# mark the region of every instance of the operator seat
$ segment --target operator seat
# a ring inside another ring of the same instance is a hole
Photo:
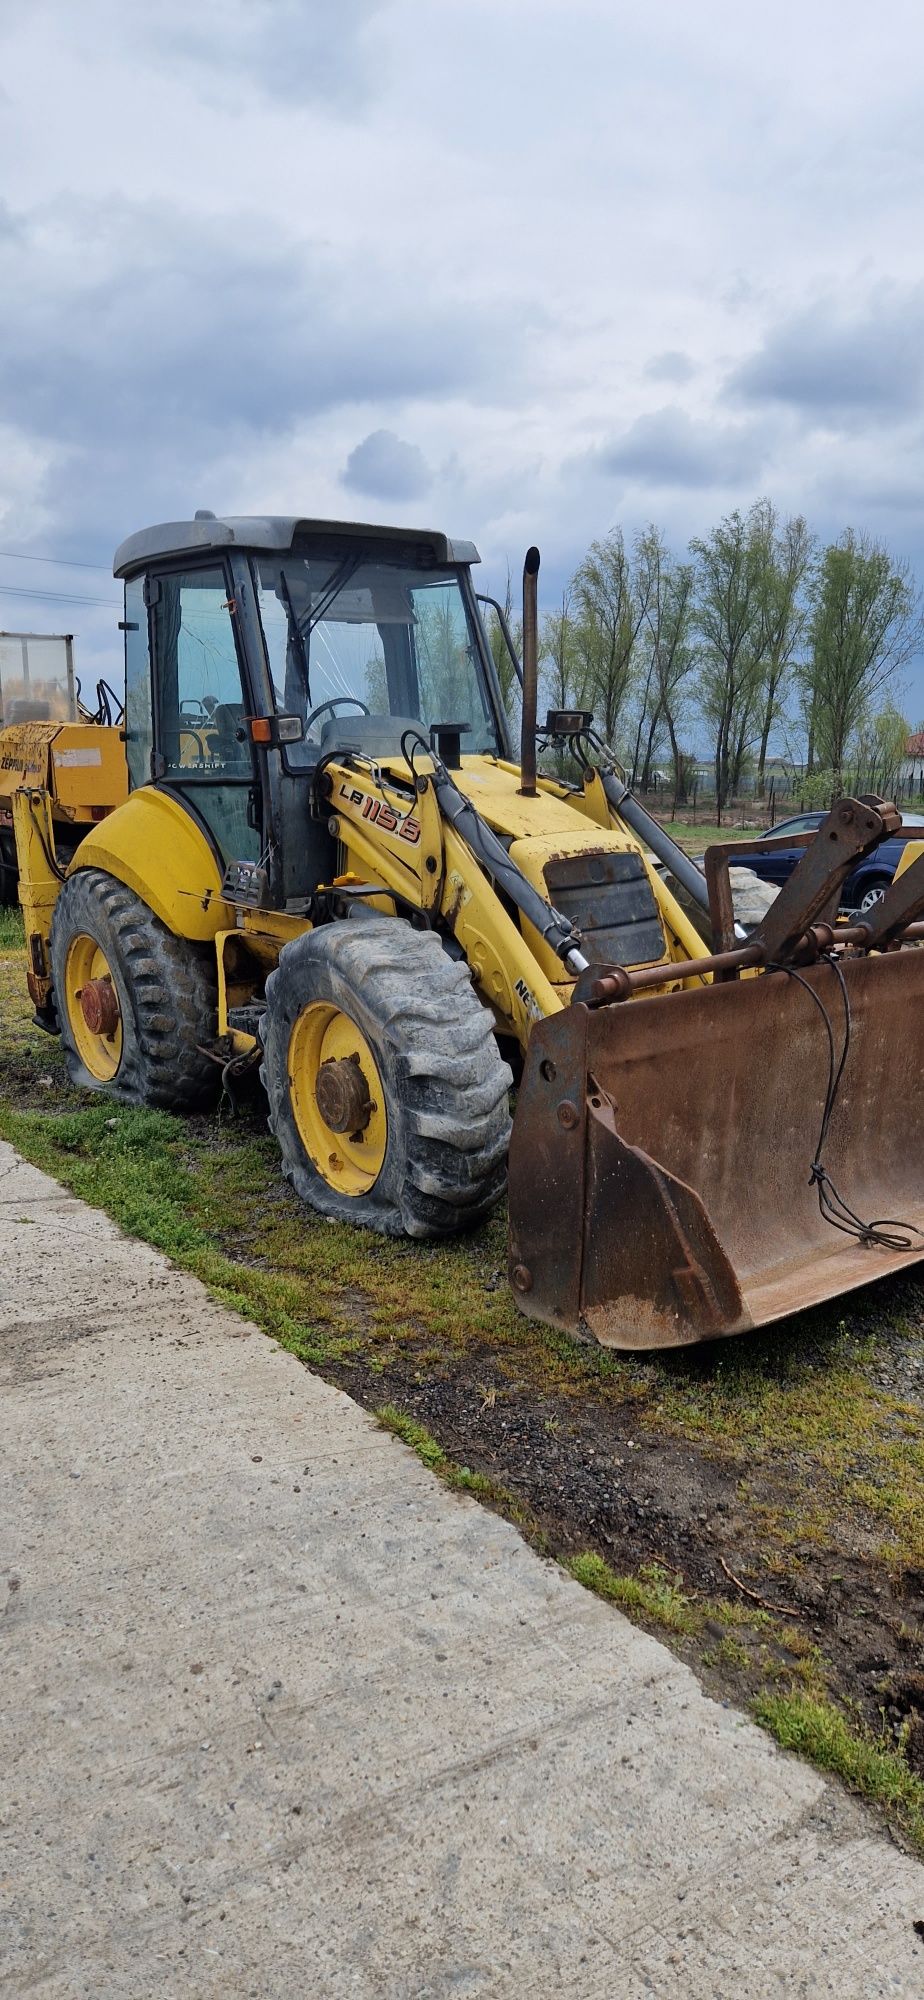
[[[244,707],[242,703],[216,703],[210,714],[208,728],[215,733],[210,739],[210,752],[213,759],[228,767],[249,775],[252,767],[247,735]]]

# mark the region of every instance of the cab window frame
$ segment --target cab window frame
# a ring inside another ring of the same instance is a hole
[[[150,567],[145,574],[145,595],[149,583],[157,586],[157,594],[148,605],[149,645],[151,672],[153,755],[155,766],[164,762],[161,691],[162,685],[160,652],[157,636],[157,614],[162,584],[170,579],[208,573],[220,573],[228,601],[236,603],[234,584],[229,561],[212,550],[206,556],[185,558],[181,563],[175,560]],[[247,736],[251,775],[222,772],[213,775],[190,767],[188,772],[165,768],[152,772],[153,782],[172,784],[192,782],[199,786],[234,784],[256,787],[261,779],[249,730]],[[246,653],[235,613],[229,610],[227,614],[235,651],[245,719],[249,721],[256,712]]]

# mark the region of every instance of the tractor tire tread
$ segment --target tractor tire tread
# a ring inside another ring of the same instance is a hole
[[[101,941],[118,984],[123,1018],[123,1058],[115,1077],[104,1086],[87,1072],[69,1030],[63,1000],[56,1001],[66,1065],[73,1083],[100,1090],[125,1103],[178,1111],[194,1110],[208,1104],[217,1093],[218,1068],[201,1048],[217,1038],[217,982],[213,950],[175,936],[131,890],[104,871],[87,869],[67,878],[53,912],[50,945],[53,979],[60,986],[69,941],[83,929],[95,936],[94,923],[109,933]],[[126,998],[130,1009],[129,1029],[124,1026]]]
[[[307,933],[284,948],[277,968],[267,980],[262,1076],[270,1107],[270,1126],[281,1146],[284,1172],[304,1199],[325,1213],[393,1235],[444,1237],[473,1228],[504,1195],[510,1124],[508,1097],[512,1074],[497,1049],[492,1017],[475,992],[466,965],[448,955],[435,931],[416,931],[401,920],[376,917],[328,925]],[[347,1196],[330,1187],[306,1156],[295,1129],[288,1091],[287,1049],[293,1023],[308,1000],[329,997],[342,1004],[355,995],[358,1023],[377,1043],[389,1069],[397,1115],[390,1118],[389,1150],[379,1179],[365,1196]],[[401,923],[400,949],[396,945],[397,923]]]

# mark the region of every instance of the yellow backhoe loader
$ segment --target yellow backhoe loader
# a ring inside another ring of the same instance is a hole
[[[104,679],[97,682],[95,710],[82,701],[79,682],[75,678],[71,636],[0,632],[0,904],[15,904],[19,894],[12,802],[15,791],[37,785],[50,795],[58,862],[68,860],[85,832],[128,796],[128,785],[123,740],[120,732],[121,704]]]
[[[842,800],[757,928],[745,937],[734,920],[729,871],[741,844],[710,849],[702,875],[634,800],[587,713],[552,711],[537,724],[536,550],[525,560],[521,743],[516,756],[472,577],[476,549],[438,534],[287,518],[197,517],[136,533],[115,556],[125,588],[125,800],[62,854],[48,775],[24,766],[12,799],[31,991],[39,1023],[60,1034],[72,1081],[127,1102],[180,1109],[208,1104],[224,1071],[259,1062],[285,1175],[316,1210],[389,1233],[438,1238],[473,1225],[510,1185],[510,1280],[523,1310],[617,1348],[663,1347],[741,1331],[910,1263],[924,1253],[924,1207],[912,1134],[922,1103],[924,862],[908,868],[862,924],[837,922],[840,889],[851,867],[899,823],[884,800]]]

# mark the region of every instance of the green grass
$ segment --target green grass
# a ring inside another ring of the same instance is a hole
[[[686,1595],[664,1567],[658,1564],[644,1565],[637,1575],[619,1575],[596,1553],[586,1552],[571,1559],[566,1566],[572,1577],[586,1588],[632,1615],[674,1633],[692,1634],[702,1627],[704,1611]]]
[[[785,1749],[797,1752],[822,1771],[836,1775],[852,1791],[880,1807],[896,1819],[915,1847],[924,1853],[924,1782],[912,1772],[904,1758],[885,1737],[878,1739],[848,1723],[843,1714],[830,1702],[797,1692],[788,1694],[763,1693],[754,1703],[754,1716]]]
[[[696,823],[679,819],[674,821],[665,817],[662,822],[670,836],[688,853],[697,854],[703,851],[707,845],[747,838],[758,831],[757,826],[743,826],[732,819],[720,826],[713,822]]]
[[[11,950],[22,946],[24,941],[24,932],[21,910],[0,905],[0,950]]]

